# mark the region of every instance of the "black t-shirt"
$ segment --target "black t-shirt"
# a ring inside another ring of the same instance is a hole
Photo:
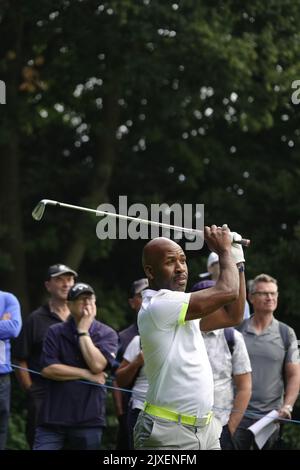
[[[51,312],[48,304],[47,304],[40,307],[29,315],[24,323],[19,337],[16,339],[13,350],[13,356],[18,360],[23,360],[27,361],[29,369],[40,372],[42,367],[41,362],[41,358],[43,345],[43,341],[50,326],[58,323],[62,323],[63,321],[55,312]],[[41,380],[42,377],[32,372],[31,377],[33,381]]]

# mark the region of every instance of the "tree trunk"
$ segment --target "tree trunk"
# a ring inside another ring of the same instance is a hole
[[[97,209],[99,204],[106,202],[108,198],[107,193],[114,165],[116,153],[116,131],[119,124],[120,115],[120,111],[118,103],[118,97],[117,86],[111,87],[110,92],[103,101],[104,109],[103,108],[104,118],[104,130],[97,131],[97,148],[98,154],[95,160],[94,177],[90,184],[91,191],[80,202],[81,205]],[[81,213],[78,219],[77,225],[74,231],[74,237],[66,257],[66,262],[75,269],[79,269],[80,265],[85,253],[86,248],[85,239],[88,230],[90,230],[90,225],[86,223],[87,219],[87,215]]]
[[[23,311],[28,311],[28,296],[26,276],[25,251],[25,247],[22,224],[22,214],[20,189],[19,166],[19,156],[18,143],[16,133],[12,130],[9,144],[3,150],[1,160],[1,203],[1,216],[2,220],[1,227],[1,250],[4,254],[6,262],[4,268],[5,274],[2,273],[2,283],[1,287],[13,292],[21,302]]]

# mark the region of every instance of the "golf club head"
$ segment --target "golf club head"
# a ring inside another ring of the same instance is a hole
[[[33,210],[32,212],[32,216],[36,221],[40,221],[42,218],[47,204],[53,204],[53,205],[57,204],[57,201],[53,201],[45,199],[44,199],[40,201]]]

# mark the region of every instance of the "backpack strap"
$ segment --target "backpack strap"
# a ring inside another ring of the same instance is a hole
[[[288,349],[290,345],[289,332],[289,327],[285,324],[284,323],[279,321],[279,329],[280,335],[284,345],[285,353],[285,354],[282,366],[282,374],[284,385],[284,389],[286,389],[286,383],[285,366],[287,354]],[[282,429],[283,424],[281,424],[280,429]]]
[[[234,332],[234,328],[232,327],[227,327],[229,328],[224,328],[224,334],[229,350],[232,356],[234,349],[235,343]]]
[[[284,345],[285,353],[285,360],[286,358],[287,352],[289,348],[290,344],[289,331],[289,327],[285,324],[283,322],[279,321],[279,329],[280,335]]]

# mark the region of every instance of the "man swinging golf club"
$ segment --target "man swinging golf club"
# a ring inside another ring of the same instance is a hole
[[[143,252],[143,267],[149,282],[149,288],[142,292],[143,302],[138,317],[138,324],[144,356],[146,372],[149,384],[144,411],[140,413],[135,428],[134,444],[136,449],[165,450],[169,449],[188,450],[220,450],[219,438],[221,431],[221,423],[212,415],[213,397],[213,376],[199,326],[200,318],[202,332],[235,325],[242,320],[245,300],[244,257],[241,245],[232,244],[229,230],[226,225],[221,228],[214,225],[205,229],[205,239],[210,249],[219,255],[220,267],[220,275],[214,287],[189,294],[184,292],[187,284],[188,273],[185,254],[179,245],[166,238],[156,238],[147,243]]]

